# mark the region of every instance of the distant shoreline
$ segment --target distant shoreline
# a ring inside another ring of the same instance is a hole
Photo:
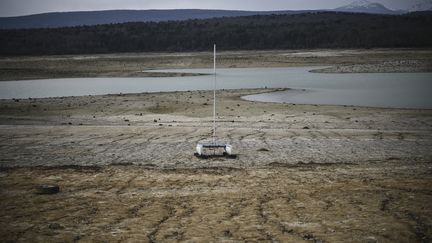
[[[7,57],[0,57],[0,81],[66,78],[113,77],[153,77],[194,76],[200,74],[168,73],[152,73],[151,70],[160,69],[175,69],[208,68],[212,67],[212,58],[210,52],[186,52],[182,53],[129,53],[86,55]],[[310,50],[286,50],[264,51],[230,51],[220,52],[218,58],[218,68],[275,67],[318,66],[332,66],[322,70],[317,70],[313,72],[334,73],[357,73],[380,72],[432,72],[432,49],[314,49]]]

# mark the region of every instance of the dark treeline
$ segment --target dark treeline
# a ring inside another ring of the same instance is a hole
[[[210,50],[213,43],[218,43],[219,49],[226,50],[281,49],[323,48],[361,48],[384,47],[432,47],[432,16],[431,12],[409,14],[397,16],[323,12],[291,15],[279,15],[221,18],[201,20],[117,24],[46,29],[0,30],[0,55],[38,55],[108,53],[119,52],[182,51],[195,51]]]

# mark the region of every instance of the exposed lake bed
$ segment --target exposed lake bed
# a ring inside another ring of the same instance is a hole
[[[273,83],[261,83],[252,89],[236,89],[232,81],[226,82],[230,89],[218,92],[218,133],[221,141],[232,143],[238,158],[234,160],[217,158],[201,160],[193,156],[195,144],[211,135],[212,92],[203,90],[151,92],[122,94],[0,100],[0,162],[1,206],[0,235],[3,240],[36,241],[183,241],[283,241],[362,242],[429,241],[432,237],[431,226],[432,212],[430,208],[432,181],[432,109],[404,109],[341,105],[302,105],[298,102],[278,103],[250,101],[241,97],[289,92],[299,96],[314,92],[311,88],[292,85],[280,86],[286,79]],[[54,195],[38,195],[34,189],[41,184],[58,184],[61,192]],[[305,58],[311,55],[307,52],[297,56]],[[326,52],[320,56],[335,56]],[[309,68],[300,71],[308,74]],[[209,80],[203,86],[211,86]]]
[[[215,239],[263,241],[268,237],[289,241],[306,241],[312,238],[323,241],[361,241],[373,239],[380,241],[417,241],[431,236],[429,224],[432,213],[429,209],[431,181],[432,110],[398,109],[266,103],[241,100],[242,96],[279,90],[275,89],[257,89],[253,90],[227,90],[218,92],[218,140],[233,144],[237,159],[216,159],[201,160],[192,156],[196,143],[206,139],[211,132],[211,91],[172,92],[12,100],[0,100],[0,134],[2,201],[1,218],[8,218],[0,230],[3,239],[27,241],[31,239],[69,241],[77,239],[92,241],[97,239],[112,240],[189,240],[207,241]],[[59,184],[61,192],[55,195],[38,195],[34,191],[39,184]]]

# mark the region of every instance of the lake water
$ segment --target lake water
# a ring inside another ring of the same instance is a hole
[[[309,70],[322,67],[293,67],[291,68],[246,68],[218,69],[217,82],[217,88],[222,89],[255,88],[291,88],[292,90],[280,92],[246,96],[244,99],[271,102],[281,102],[301,104],[324,104],[408,108],[432,108],[432,73],[384,73],[362,74],[330,74],[310,73]],[[202,90],[212,89],[213,76],[194,76],[192,77],[163,77],[129,78],[88,78],[54,79],[0,82],[0,99],[21,98],[32,98],[126,93],[169,91]],[[212,69],[177,69],[175,70],[158,70],[162,72],[212,73]]]

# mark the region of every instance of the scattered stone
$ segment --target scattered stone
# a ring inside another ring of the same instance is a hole
[[[311,129],[307,126],[306,126],[304,127],[302,128],[304,129]]]
[[[224,232],[224,236],[227,237],[232,237],[233,236],[231,232],[229,231],[231,230],[225,230]]]
[[[269,149],[265,148],[261,148],[256,151],[263,152],[269,152]]]
[[[60,192],[60,188],[59,185],[51,184],[42,184],[44,185],[39,185],[37,188],[37,193],[40,194],[55,194]]]
[[[62,224],[56,223],[50,223],[48,227],[53,230],[65,229],[64,228],[64,226],[60,225]]]

